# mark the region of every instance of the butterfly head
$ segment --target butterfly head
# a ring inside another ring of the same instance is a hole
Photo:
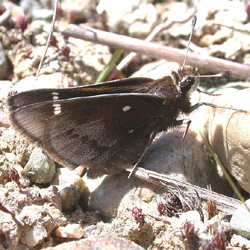
[[[200,75],[197,68],[192,67],[188,66],[183,66],[176,72],[172,72],[172,76],[175,78],[175,82],[178,89],[182,95],[188,96],[196,90],[200,82]]]

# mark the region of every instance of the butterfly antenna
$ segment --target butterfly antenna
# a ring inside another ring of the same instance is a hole
[[[189,49],[189,48],[191,41],[192,35],[193,37],[194,29],[196,24],[197,18],[195,14],[192,20],[192,29],[190,34],[188,43],[186,52],[182,67],[180,68],[183,69],[184,67],[186,62],[187,56]]]

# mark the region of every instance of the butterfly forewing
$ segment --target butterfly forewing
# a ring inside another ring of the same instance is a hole
[[[10,119],[16,128],[31,141],[36,143],[51,155],[56,160],[62,164],[72,168],[74,168],[82,164],[90,168],[90,175],[97,176],[106,173],[112,174],[122,171],[122,165],[135,164],[147,146],[150,136],[157,128],[158,119],[161,115],[160,111],[163,103],[163,99],[154,95],[149,94],[131,93],[106,94],[66,99],[52,100],[48,101],[47,97],[52,95],[53,89],[45,89],[21,93],[8,99],[8,105],[11,106],[10,111]],[[41,102],[30,101],[35,99],[34,95],[44,96],[45,101],[40,97]],[[58,93],[62,95],[71,91],[62,89]],[[78,88],[74,88],[72,96],[76,95],[75,89],[80,92]],[[113,83],[111,82],[103,85],[110,87]],[[142,89],[141,86],[137,85],[137,89]],[[88,95],[83,90],[82,95]],[[22,101],[27,97],[26,102]],[[68,98],[72,94],[67,94]]]
[[[149,78],[144,78],[128,78],[120,80],[116,80],[97,84],[81,86],[81,87],[64,88],[56,89],[39,89],[23,92],[9,97],[7,101],[9,108],[10,112],[13,112],[20,108],[22,108],[34,104],[43,103],[49,101],[65,100],[73,98],[81,97],[98,95],[103,94],[120,93],[143,92],[147,92],[148,88],[153,80]]]

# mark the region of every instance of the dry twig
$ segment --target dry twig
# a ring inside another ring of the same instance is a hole
[[[62,33],[64,35],[69,36],[101,44],[131,52],[135,52],[139,54],[147,55],[151,57],[165,59],[169,61],[174,61],[182,64],[185,56],[185,51],[178,49],[160,45],[138,39],[99,30],[83,26],[79,26],[71,24],[66,27]],[[210,72],[218,72],[231,71],[236,78],[242,79],[246,79],[250,77],[250,67],[245,65],[234,62],[213,57],[206,55],[200,55],[190,52],[187,59],[187,64],[194,67],[198,67],[204,69]]]
[[[185,183],[168,177],[165,175],[157,173],[153,171],[148,170],[138,167],[138,168],[134,174],[135,176],[139,178],[147,181],[156,185],[161,186],[167,189],[168,190],[170,186],[172,191],[174,191],[173,190],[177,192],[180,190],[185,195],[197,198],[197,193],[198,193],[201,199],[206,201],[212,198],[216,202],[218,209],[219,210],[224,212],[225,213],[229,214],[233,214],[235,211],[242,203],[241,201],[231,198],[203,188],[193,185],[189,183]],[[130,172],[130,169],[126,170]]]
[[[164,30],[168,29],[172,26],[177,23],[184,23],[190,20],[194,15],[197,11],[197,7],[196,9],[195,7],[191,14],[181,20],[168,20],[165,22],[156,26],[154,29],[145,40],[146,41],[151,42],[157,35],[158,34]],[[117,70],[122,71],[132,60],[136,55],[136,53],[135,52],[131,52],[121,61],[117,67]]]

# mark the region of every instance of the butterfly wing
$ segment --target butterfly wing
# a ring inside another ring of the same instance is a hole
[[[87,85],[78,87],[66,88],[44,89],[37,89],[29,91],[22,92],[15,95],[9,97],[7,101],[10,111],[10,113],[22,107],[34,104],[43,103],[43,102],[61,100],[65,100],[73,98],[91,96],[103,94],[121,93],[142,92],[147,92],[148,89],[153,81],[152,79],[139,77],[137,78],[127,78],[119,80],[110,81],[97,84]]]
[[[90,174],[93,178],[104,173],[111,174],[123,171],[122,165],[135,164],[147,146],[150,136],[157,128],[157,124],[159,120],[163,99],[154,95],[146,94],[119,94],[99,95],[88,97],[82,97],[65,100],[51,101],[25,106],[15,110],[10,115],[13,124],[24,134],[34,142],[36,142],[58,162],[69,167],[74,168],[80,165],[84,165],[90,168]]]

